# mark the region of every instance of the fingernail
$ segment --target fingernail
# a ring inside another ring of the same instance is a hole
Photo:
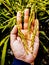
[[[18,11],[17,13],[17,17],[21,17],[21,11]]]
[[[24,13],[27,17],[29,13],[29,9],[25,9]]]

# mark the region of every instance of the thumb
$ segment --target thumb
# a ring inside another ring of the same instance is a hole
[[[12,30],[10,34],[10,43],[12,43],[16,40],[17,36],[18,29],[17,29],[16,25],[15,25]]]

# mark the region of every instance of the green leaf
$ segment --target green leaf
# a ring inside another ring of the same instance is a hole
[[[41,34],[45,36],[48,41],[49,39],[46,35],[44,31],[40,31]]]
[[[10,37],[9,36],[8,34],[4,39],[1,40],[0,45],[1,46],[2,46],[6,39]]]
[[[40,42],[46,52],[48,53],[48,50],[40,40]]]
[[[34,2],[34,0],[29,0],[30,3]]]
[[[11,8],[3,2],[4,6],[8,9],[11,14],[13,14],[12,9],[13,8]]]
[[[0,0],[0,3],[4,2],[4,0]]]
[[[6,52],[7,46],[7,45],[9,38],[5,41],[4,46],[2,52],[1,63],[1,65],[4,65],[5,61]]]
[[[9,0],[5,0],[8,5],[10,5],[10,4]]]
[[[49,10],[46,10],[46,11],[49,16]]]

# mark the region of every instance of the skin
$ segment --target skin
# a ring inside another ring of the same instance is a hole
[[[36,33],[35,39],[33,47],[33,50],[32,49],[32,47],[30,47],[31,40],[30,39],[32,35],[34,24],[35,23],[37,22],[34,22],[31,26],[31,33],[29,34],[30,36],[28,40],[27,38],[27,42],[29,50],[31,51],[30,53],[28,50],[28,54],[27,55],[25,50],[21,39],[18,35],[18,30],[15,24],[15,26],[14,26],[10,34],[10,45],[12,50],[15,57],[16,58],[20,60],[24,61],[31,64],[32,63],[35,63],[34,62],[34,61],[37,55],[39,47],[39,24],[38,27],[38,31]],[[22,29],[21,17],[21,13],[19,12],[17,12],[17,22],[19,25],[22,33],[27,37],[28,33],[27,34],[28,29],[28,25],[29,13],[29,9],[25,9],[24,14],[24,29]],[[33,53],[31,53],[32,51],[33,51]],[[36,21],[36,20],[35,19],[35,21]],[[35,64],[32,64],[33,65]]]

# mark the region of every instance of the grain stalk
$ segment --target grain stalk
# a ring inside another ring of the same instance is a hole
[[[32,50],[33,48],[33,47],[35,39],[36,34],[38,30],[39,23],[37,22],[39,22],[37,18],[35,21],[35,24],[34,29],[32,35],[31,44]]]
[[[26,50],[26,54],[28,54],[29,48],[28,50],[27,40],[26,40],[24,35],[21,31],[19,25],[17,25],[18,31],[18,37],[19,35],[21,39],[24,46],[25,52]]]
[[[30,32],[31,23],[34,21],[35,17],[35,13],[33,7],[35,6],[32,6],[31,9],[29,20],[28,25],[28,32]]]

